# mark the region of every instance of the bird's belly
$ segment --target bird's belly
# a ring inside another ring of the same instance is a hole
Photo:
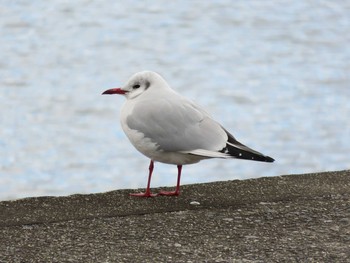
[[[161,151],[163,152],[158,152],[152,155],[152,158],[150,157],[152,160],[164,163],[171,164],[181,165],[197,163],[201,160],[206,159],[205,157],[184,153],[176,152],[167,152]]]
[[[202,156],[193,155],[185,153],[164,151],[160,149],[158,144],[154,142],[149,138],[145,137],[143,133],[127,128],[126,127],[127,131],[124,130],[130,141],[138,151],[154,161],[171,164],[179,165],[190,164],[198,162],[201,160],[206,158]]]

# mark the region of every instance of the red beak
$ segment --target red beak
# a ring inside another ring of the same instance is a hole
[[[126,93],[126,91],[125,91],[120,88],[111,88],[113,89],[109,89],[103,92],[102,95],[108,94],[112,95],[110,94],[120,94],[122,95]]]

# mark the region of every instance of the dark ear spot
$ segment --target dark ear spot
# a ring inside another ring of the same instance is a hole
[[[150,87],[150,83],[151,82],[147,81],[145,83],[145,90],[149,88]]]

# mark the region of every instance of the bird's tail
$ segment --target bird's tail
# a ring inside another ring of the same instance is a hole
[[[229,132],[225,130],[228,136],[228,140],[225,148],[220,151],[221,152],[225,153],[235,158],[242,159],[257,161],[268,162],[272,162],[276,161],[272,158],[252,149],[244,145],[236,140]]]

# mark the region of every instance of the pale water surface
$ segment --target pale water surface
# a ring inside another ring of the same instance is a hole
[[[342,0],[334,1],[292,1],[98,1],[78,0],[24,1],[4,0],[0,5],[0,200],[32,196],[100,192],[114,189],[145,187],[149,162],[130,145],[119,124],[119,114],[124,98],[115,96],[100,96],[101,92],[110,87],[120,86],[131,74],[144,69],[154,70],[162,74],[174,89],[202,105],[242,142],[277,159],[273,164],[231,160],[209,160],[183,168],[183,184],[343,169],[350,169],[350,2]],[[152,186],[176,185],[176,166],[156,164]]]

